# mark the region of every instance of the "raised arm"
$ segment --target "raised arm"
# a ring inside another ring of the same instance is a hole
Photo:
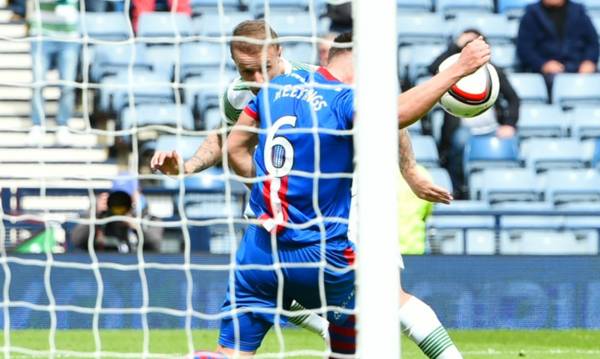
[[[230,167],[239,175],[248,178],[255,177],[255,170],[253,160],[253,152],[258,140],[257,133],[250,130],[253,128],[258,128],[258,121],[244,112],[243,111],[236,124],[232,129],[227,140],[228,157]]]
[[[201,171],[219,163],[222,157],[222,142],[220,134],[214,133],[209,135],[196,152],[192,158],[184,162],[180,156],[176,151],[159,151],[155,152],[150,163],[151,170],[157,170],[168,175],[178,175],[182,167],[185,174],[189,174]]]
[[[213,133],[210,133],[191,158],[184,162],[176,151],[157,151],[153,156],[151,163],[152,170],[157,170],[169,175],[175,175],[179,174],[181,165],[185,174],[197,173],[220,163],[222,159],[222,150],[223,142],[221,133],[217,131]],[[241,111],[233,107],[228,100],[228,90],[234,85],[230,83],[230,86],[224,95],[222,105],[225,110],[226,122],[227,126],[231,126],[235,124]]]
[[[490,60],[490,47],[482,38],[478,38],[464,47],[457,62],[445,70],[439,73],[426,82],[415,87],[399,95],[398,100],[398,112],[399,128],[407,127],[421,118],[432,108],[443,94],[452,86],[463,77],[474,72]]]

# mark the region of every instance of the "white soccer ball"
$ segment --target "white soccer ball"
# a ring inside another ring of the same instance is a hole
[[[488,63],[470,75],[464,77],[454,85],[441,97],[439,102],[444,110],[452,115],[461,118],[475,117],[493,106],[497,99],[499,91],[499,80],[498,75],[494,66]],[[449,57],[440,64],[439,71],[443,71],[458,60],[460,54],[456,54]]]

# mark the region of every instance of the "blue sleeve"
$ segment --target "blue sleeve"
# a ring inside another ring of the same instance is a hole
[[[349,129],[353,127],[354,112],[354,91],[351,89],[345,89],[337,98],[335,104],[336,108],[335,109],[340,125],[342,129]]]
[[[258,101],[259,96],[257,96],[251,100],[246,106],[243,111],[246,114],[252,118],[257,121],[259,120]]]

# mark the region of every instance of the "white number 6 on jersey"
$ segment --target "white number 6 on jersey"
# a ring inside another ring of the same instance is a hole
[[[264,160],[268,173],[276,177],[282,177],[287,176],[293,167],[294,157],[294,148],[287,138],[283,136],[276,136],[276,132],[283,126],[288,125],[295,128],[297,118],[294,116],[285,116],[276,120],[268,130],[264,153]]]

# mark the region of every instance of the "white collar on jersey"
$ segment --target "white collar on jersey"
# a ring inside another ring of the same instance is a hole
[[[292,73],[293,69],[293,67],[291,63],[286,59],[282,56],[281,59],[284,65],[284,74],[287,74],[285,75]]]

